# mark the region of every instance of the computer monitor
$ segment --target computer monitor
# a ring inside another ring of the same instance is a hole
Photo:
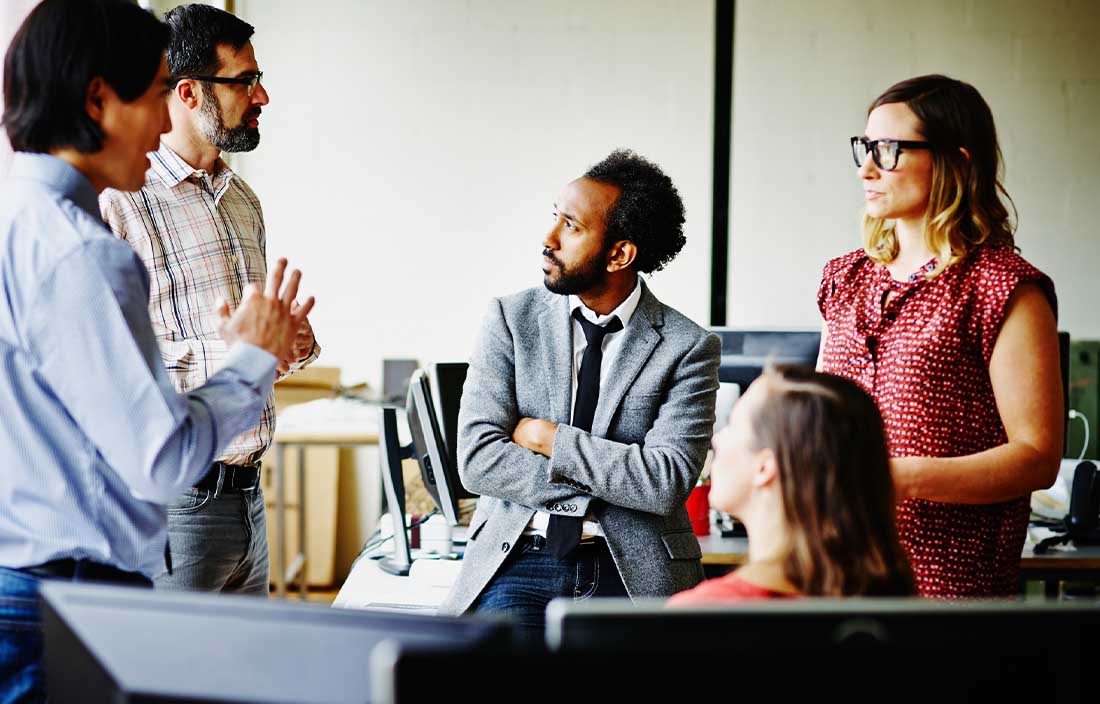
[[[468,370],[468,363],[438,363],[429,365],[427,372],[429,379],[435,411],[442,431],[449,465],[457,470],[457,454],[458,422],[462,393]]]
[[[722,344],[721,358],[719,370],[719,382],[737,383],[742,394],[768,364],[785,365],[789,364],[807,366],[812,368],[816,365],[820,344],[820,331],[743,330],[726,328],[712,328],[711,331],[718,335]]]
[[[382,407],[380,411],[379,440],[380,471],[387,508],[392,522],[392,550],[380,560],[379,567],[392,575],[405,576],[409,574],[412,560],[406,523],[404,480],[402,460],[411,458],[413,450],[411,445],[403,446],[400,442],[398,430],[397,410],[391,407]]]
[[[633,660],[635,671],[664,667],[667,672],[692,667],[710,681],[726,678],[730,685],[771,682],[785,700],[809,697],[850,701],[849,693],[862,701],[992,700],[1004,695],[1007,700],[1082,701],[1085,695],[1095,697],[1093,644],[1100,629],[1100,603],[1001,601],[944,602],[914,598],[910,599],[775,599],[708,607],[669,610],[663,602],[611,599],[582,601],[556,600],[547,609],[547,645],[550,651],[597,659],[610,652]]]
[[[426,647],[450,647],[471,652],[511,640],[513,630],[505,624],[476,617],[450,617],[372,612],[238,596],[157,591],[135,588],[45,581],[41,591],[47,686],[50,702],[90,704],[132,702],[310,702],[331,704],[371,702],[371,677],[367,664],[374,648],[384,641]]]
[[[1059,348],[1059,364],[1061,376],[1063,397],[1063,419],[1064,423],[1063,434],[1063,456],[1066,456],[1069,448],[1069,429],[1070,425],[1069,410],[1069,376],[1070,354],[1070,333],[1062,331],[1058,332]]]
[[[464,489],[458,472],[457,457],[458,415],[463,385],[468,367],[466,363],[433,364],[426,370],[418,370],[411,379],[406,413],[413,442],[414,454],[419,464],[424,485],[450,526],[458,525],[460,516],[459,500],[478,496]]]

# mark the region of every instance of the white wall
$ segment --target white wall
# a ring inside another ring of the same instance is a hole
[[[617,146],[628,146],[659,163],[677,183],[687,207],[687,247],[669,269],[654,276],[652,286],[660,297],[705,324],[709,310],[714,2],[632,1],[526,3],[501,0],[374,2],[356,0],[304,3],[297,0],[238,0],[235,12],[258,28],[254,43],[272,100],[261,120],[263,140],[256,152],[238,156],[235,164],[263,201],[269,236],[269,257],[285,255],[304,270],[304,286],[319,299],[312,318],[324,350],[321,363],[342,366],[345,381],[380,380],[382,357],[412,357],[427,361],[467,358],[489,297],[541,284],[541,240],[559,189]]]
[[[1100,217],[1100,65],[1096,44],[1100,31],[1100,3],[1093,0],[925,0],[919,3],[872,0],[738,0],[736,17],[731,210],[730,320],[732,325],[820,326],[815,294],[824,260],[860,246],[858,226],[863,201],[847,139],[864,131],[866,106],[892,82],[935,71],[971,82],[983,94],[994,113],[1006,162],[1006,185],[1020,212],[1017,242],[1024,256],[1054,278],[1060,298],[1060,326],[1076,337],[1100,337],[1100,317],[1095,313],[1100,294],[1100,238],[1095,234]]]

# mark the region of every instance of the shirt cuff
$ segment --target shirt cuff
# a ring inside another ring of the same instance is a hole
[[[236,343],[229,350],[226,356],[223,368],[231,370],[247,383],[258,389],[274,385],[277,357],[262,349],[249,343]]]

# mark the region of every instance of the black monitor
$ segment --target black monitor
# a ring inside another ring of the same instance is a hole
[[[404,446],[400,443],[398,429],[397,410],[391,407],[384,407],[380,410],[379,439],[380,471],[387,508],[392,522],[392,532],[393,550],[380,561],[380,568],[391,574],[404,576],[409,574],[412,560],[406,523],[404,480],[402,460],[412,458],[412,445]]]
[[[312,702],[330,704],[371,702],[372,684],[368,664],[373,648],[384,642],[472,651],[510,640],[512,630],[503,624],[473,617],[455,618],[336,609],[319,605],[272,601],[250,597],[173,592],[44,581],[41,592],[47,686],[50,702],[93,704],[100,702]]]
[[[1078,701],[1094,696],[1094,635],[1100,631],[1100,603],[1000,601],[945,602],[915,599],[776,599],[688,609],[668,609],[663,602],[637,602],[615,599],[551,602],[547,612],[547,646],[552,652],[589,658],[594,668],[608,652],[633,662],[634,671],[681,671],[679,667],[691,668],[707,680],[734,684],[769,683],[785,699],[884,701],[927,701],[1027,700]]]
[[[1064,423],[1063,434],[1063,458],[1067,455],[1069,447],[1069,427],[1070,422],[1069,413],[1069,382],[1070,334],[1066,332],[1058,332],[1059,348],[1059,364],[1061,376],[1063,396],[1063,419]]]
[[[722,345],[721,360],[719,370],[719,381],[738,384],[742,394],[768,364],[789,364],[815,367],[820,345],[820,331],[741,330],[724,328],[712,328],[711,331],[718,335]]]
[[[406,411],[413,443],[414,455],[419,464],[424,484],[449,525],[458,525],[460,516],[459,499],[478,497],[463,487],[458,473],[457,456],[458,416],[462,391],[468,367],[466,363],[431,364],[428,369],[415,372],[411,380]]]

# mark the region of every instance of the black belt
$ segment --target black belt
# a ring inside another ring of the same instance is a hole
[[[255,490],[259,486],[260,462],[253,465],[233,465],[220,462],[215,462],[205,476],[195,484],[195,488],[211,490],[218,494],[234,491],[242,492]]]
[[[544,536],[537,534],[526,534],[521,536],[518,544],[527,543],[531,544],[536,550],[542,550],[547,548],[547,540]],[[588,536],[581,539],[578,547],[590,547],[594,546],[601,547],[606,547],[606,539],[601,536]]]
[[[152,582],[142,574],[124,571],[111,566],[87,560],[80,560],[68,558],[55,560],[35,566],[20,570],[40,578],[49,579],[61,579],[77,581],[98,582],[152,586]]]

